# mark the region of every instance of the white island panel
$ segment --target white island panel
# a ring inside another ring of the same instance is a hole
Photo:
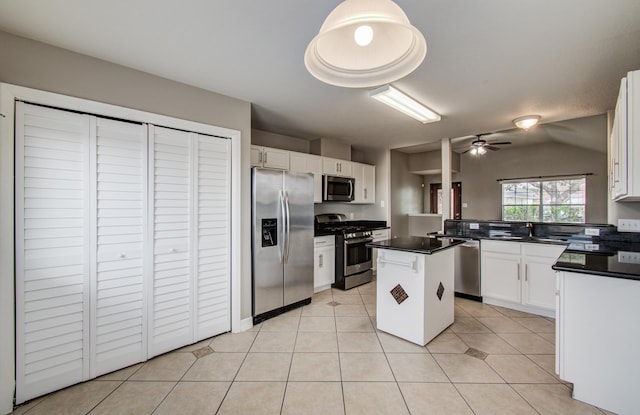
[[[378,253],[377,268],[377,328],[393,335],[423,346],[452,324],[454,320],[454,249],[448,249],[429,254],[424,254],[387,249],[380,249]],[[408,297],[399,303],[391,292],[399,285]]]

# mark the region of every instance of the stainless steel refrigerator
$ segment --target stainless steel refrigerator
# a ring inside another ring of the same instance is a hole
[[[253,310],[254,324],[285,311],[310,302],[313,290],[314,186],[312,173],[294,173],[256,168],[252,168],[252,258]]]

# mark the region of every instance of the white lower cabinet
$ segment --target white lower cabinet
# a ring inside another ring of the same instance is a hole
[[[16,109],[15,189],[16,269],[16,404],[142,361],[153,356],[229,330],[230,320],[229,220],[230,216],[230,159],[229,140],[137,123],[120,121],[17,102]]]
[[[335,281],[335,238],[333,235],[314,237],[314,293],[329,289]]]
[[[553,317],[555,308],[555,272],[551,267],[564,250],[566,246],[562,245],[481,240],[481,281],[483,302],[516,309],[522,311]]]
[[[640,383],[640,361],[637,356],[637,349],[640,342],[640,326],[637,322],[637,317],[640,313],[640,281],[562,271],[557,273],[558,306],[556,313],[556,371],[561,379],[573,383],[572,395],[576,399],[621,415],[637,414],[640,407],[640,396],[637,392],[637,387]]]

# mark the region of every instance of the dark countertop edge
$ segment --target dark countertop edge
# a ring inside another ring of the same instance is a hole
[[[564,271],[597,276],[601,276],[613,278],[633,280],[640,281],[640,275],[630,274],[611,272],[582,268],[560,265],[556,262],[551,268],[557,271]]]
[[[444,247],[440,247],[432,249],[415,249],[395,247],[381,244],[382,243],[374,242],[369,243],[365,246],[372,248],[381,249],[385,249],[398,251],[407,252],[430,255],[456,246],[464,243],[466,241],[460,240],[451,241],[450,244]]]

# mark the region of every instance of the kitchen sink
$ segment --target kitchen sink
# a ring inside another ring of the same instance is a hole
[[[535,237],[534,237],[530,237],[529,239],[533,241],[541,242],[545,242],[564,243],[568,241],[566,239],[556,238]]]
[[[491,236],[489,237],[493,239],[508,240],[515,240],[513,241],[523,240],[527,238],[525,237],[519,236],[503,235],[499,235],[495,236]]]

